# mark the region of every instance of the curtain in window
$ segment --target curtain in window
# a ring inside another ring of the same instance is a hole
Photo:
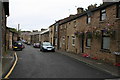
[[[87,41],[87,47],[90,47],[91,45],[91,39],[88,38]]]
[[[110,49],[110,37],[103,37],[103,49]]]

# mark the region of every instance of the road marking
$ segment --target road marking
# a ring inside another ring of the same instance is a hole
[[[16,52],[14,53],[16,58],[16,59],[12,67],[8,73],[4,78],[7,79],[8,79],[8,78],[14,69],[17,63],[18,59]]]

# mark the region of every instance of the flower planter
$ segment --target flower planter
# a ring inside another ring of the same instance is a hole
[[[77,37],[84,37],[84,33],[82,32],[78,32],[78,31],[73,34]]]
[[[90,57],[90,55],[86,53],[82,54],[82,57],[86,57],[86,58]]]
[[[101,30],[97,30],[93,32],[95,38],[97,39],[101,38]]]
[[[115,63],[117,64],[113,64],[116,66],[120,66],[120,63]]]
[[[86,33],[87,37],[88,38],[92,38],[93,36],[92,37],[92,32],[88,32]]]
[[[93,60],[98,60],[98,58],[96,57],[92,57]]]

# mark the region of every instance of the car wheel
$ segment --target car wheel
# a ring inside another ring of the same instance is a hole
[[[43,52],[46,52],[44,51],[46,50],[42,49]]]
[[[55,50],[52,51],[55,52]]]
[[[42,51],[41,48],[40,51]]]

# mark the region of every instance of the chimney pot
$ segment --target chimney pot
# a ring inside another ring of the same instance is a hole
[[[83,12],[83,8],[79,7],[78,9],[77,7],[77,14],[79,14]]]

